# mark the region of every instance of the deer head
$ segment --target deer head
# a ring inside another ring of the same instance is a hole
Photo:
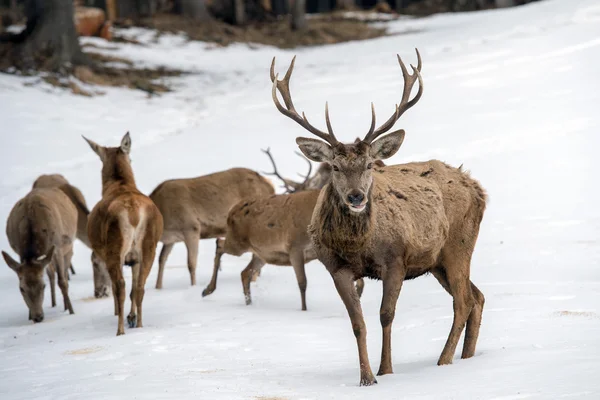
[[[270,151],[270,147],[266,150],[262,150],[269,158],[272,164],[274,171],[270,173],[264,173],[267,175],[275,176],[280,179],[283,183],[285,189],[285,193],[294,193],[294,192],[306,190],[308,187],[309,182],[311,178],[312,169],[312,165],[309,160],[303,157],[300,153],[296,152],[300,156],[307,161],[308,165],[309,165],[308,172],[305,176],[299,175],[304,178],[303,182],[296,182],[290,179],[285,178],[279,174],[275,161]]]
[[[131,168],[131,161],[129,157],[131,149],[131,140],[129,132],[127,132],[122,139],[119,147],[104,147],[82,136],[90,146],[95,153],[99,156],[103,164],[102,175],[103,187],[112,180],[124,179],[133,182],[134,180],[133,174]]]
[[[35,322],[42,322],[44,318],[43,305],[45,285],[43,274],[46,266],[51,262],[54,251],[53,245],[48,252],[36,259],[26,260],[20,263],[15,260],[3,250],[2,255],[7,264],[17,275],[19,279],[19,289],[28,308],[30,317]]]
[[[301,117],[294,107],[289,88],[289,84],[295,61],[294,57],[283,79],[279,81],[275,71],[275,58],[273,58],[270,74],[273,83],[272,90],[272,97],[276,107],[282,113],[322,140],[300,137],[295,140],[304,155],[312,161],[329,163],[333,170],[331,183],[340,200],[353,212],[360,213],[365,210],[368,201],[372,183],[372,167],[377,161],[386,159],[394,155],[400,147],[404,139],[405,134],[404,130],[397,130],[377,139],[383,134],[389,131],[403,114],[418,102],[423,92],[423,83],[420,73],[422,65],[420,54],[417,49],[418,67],[411,66],[414,74],[409,74],[405,65],[398,55],[398,60],[404,79],[404,89],[400,104],[395,106],[395,111],[387,121],[377,128],[375,110],[371,103],[372,117],[371,126],[363,140],[359,139],[350,144],[344,144],[338,141],[333,131],[329,116],[327,102],[325,106],[325,114],[327,133],[316,128],[310,124],[303,112]],[[418,79],[419,85],[418,92],[413,99],[409,100],[412,88]],[[284,101],[285,107],[279,102],[277,95],[278,90]]]

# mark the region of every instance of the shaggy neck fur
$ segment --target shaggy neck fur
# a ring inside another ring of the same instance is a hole
[[[368,194],[369,200],[364,211],[357,213],[350,211],[333,187],[330,184],[326,189],[326,195],[321,206],[318,226],[312,228],[318,241],[324,246],[332,250],[338,255],[343,258],[361,252],[368,242],[372,233],[372,211],[371,190]]]
[[[124,154],[117,153],[112,159],[104,163],[102,171],[103,196],[109,188],[115,184],[122,185],[129,185],[136,187],[135,181],[132,169]]]

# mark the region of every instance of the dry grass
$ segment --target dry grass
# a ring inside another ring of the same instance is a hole
[[[565,310],[563,311],[558,311],[554,312],[555,317],[556,316],[567,317],[577,317],[596,318],[600,318],[600,317],[597,313],[593,312],[585,311],[573,311]]]
[[[91,347],[73,350],[65,352],[66,355],[85,355],[95,353],[100,351],[103,350],[103,347],[97,346],[93,347]]]

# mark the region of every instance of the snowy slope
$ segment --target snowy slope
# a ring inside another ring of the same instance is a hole
[[[13,204],[27,192],[40,173],[60,172],[81,189],[90,205],[100,199],[100,162],[79,135],[113,147],[128,129],[133,139],[132,160],[139,188],[148,193],[164,179],[195,176],[237,165],[266,171],[271,167],[259,148],[270,146],[283,172],[290,176],[305,170],[305,162],[291,154],[296,148],[294,138],[307,133],[277,112],[271,101],[268,71],[272,56],[277,56],[277,71],[284,72],[293,54],[298,54],[292,86],[295,103],[316,124],[324,127],[323,106],[328,99],[335,131],[347,142],[365,133],[370,122],[369,102],[374,101],[380,120],[386,119],[399,99],[402,82],[395,54],[414,64],[414,46],[422,52],[425,90],[422,100],[398,124],[408,131],[403,147],[390,163],[438,158],[457,166],[463,163],[489,192],[490,199],[472,265],[472,279],[487,297],[476,357],[443,367],[435,366],[451,325],[452,301],[434,279],[428,276],[407,283],[402,289],[393,330],[394,375],[380,377],[376,387],[358,388],[357,350],[347,314],[327,272],[317,260],[307,265],[309,311],[301,313],[299,294],[292,268],[267,266],[253,289],[253,306],[244,306],[239,273],[250,259],[225,256],[217,291],[207,299],[200,296],[211,275],[214,240],[201,242],[197,287],[189,287],[184,245],[177,245],[169,260],[162,292],[154,289],[156,270],[149,276],[144,304],[144,328],[117,338],[112,299],[94,300],[88,249],[77,242],[73,261],[78,273],[69,281],[75,316],[45,306],[46,320],[40,324],[31,324],[13,272],[0,265],[0,398],[9,399],[114,399],[126,397],[140,399],[319,399],[404,398],[427,399],[600,399],[600,217],[596,156],[600,143],[600,4],[593,0],[549,0],[511,9],[396,21],[389,25],[399,35],[368,41],[289,51],[240,45],[219,49],[167,35],[153,43],[151,32],[133,31],[147,39],[148,46],[103,44],[107,53],[126,56],[142,64],[171,66],[193,70],[198,74],[174,79],[178,91],[149,99],[142,92],[101,88],[107,95],[90,98],[79,97],[41,85],[25,86],[30,80],[0,74],[0,118],[2,122],[0,220],[3,224]],[[381,345],[379,310],[381,283],[368,280],[363,298],[372,368],[377,370]],[[10,250],[5,236],[0,234],[0,248]]]

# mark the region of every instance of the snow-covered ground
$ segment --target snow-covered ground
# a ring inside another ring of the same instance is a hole
[[[490,199],[472,265],[472,279],[487,297],[476,357],[443,367],[435,366],[451,325],[452,300],[431,276],[408,282],[402,289],[393,326],[393,375],[380,377],[378,386],[358,388],[357,350],[347,314],[324,267],[317,261],[308,264],[308,312],[302,312],[293,269],[267,266],[253,289],[254,305],[245,307],[239,275],[250,257],[225,257],[217,291],[205,299],[200,295],[211,274],[214,240],[202,242],[198,270],[199,287],[190,287],[184,245],[177,245],[168,262],[163,291],[155,290],[156,269],[149,278],[144,303],[144,329],[128,329],[125,336],[117,337],[112,299],[94,300],[89,250],[77,242],[73,261],[78,273],[69,281],[75,316],[50,308],[47,290],[46,321],[32,325],[12,270],[0,266],[0,398],[5,399],[311,399],[407,398],[424,399],[600,399],[600,218],[597,156],[600,145],[600,4],[594,0],[549,0],[511,9],[390,22],[392,32],[413,32],[369,41],[284,51],[272,48],[239,45],[221,49],[201,43],[190,43],[177,36],[163,36],[155,41],[153,32],[131,31],[148,45],[115,45],[88,38],[111,54],[126,56],[141,64],[159,64],[196,71],[194,75],[173,79],[177,92],[151,98],[139,91],[99,88],[107,94],[87,99],[12,76],[0,75],[0,120],[2,124],[0,196],[0,220],[3,224],[13,204],[28,191],[34,179],[41,173],[61,173],[82,190],[90,206],[100,199],[100,162],[80,136],[114,147],[128,129],[133,139],[132,161],[138,185],[147,194],[164,179],[196,176],[239,165],[269,171],[269,162],[259,149],[270,146],[283,172],[291,176],[306,169],[305,162],[292,154],[296,147],[294,137],[307,134],[272,105],[268,70],[272,57],[277,55],[277,71],[284,72],[293,54],[298,55],[292,86],[295,103],[316,124],[323,126],[323,105],[328,100],[335,131],[348,142],[367,131],[370,121],[369,103],[374,100],[380,121],[388,117],[400,96],[402,81],[395,54],[414,64],[416,46],[423,56],[424,98],[397,124],[407,130],[406,141],[391,163],[438,158],[457,166],[463,163],[489,192]],[[363,298],[372,367],[377,370],[381,345],[379,313],[381,283],[368,280]],[[0,235],[0,249],[10,250],[5,235]]]

